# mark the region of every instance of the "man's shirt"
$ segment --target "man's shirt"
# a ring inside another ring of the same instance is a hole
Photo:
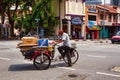
[[[62,41],[63,39],[63,41],[62,45],[65,46],[71,47],[71,44],[70,39],[67,33],[63,33],[61,37],[60,37]]]

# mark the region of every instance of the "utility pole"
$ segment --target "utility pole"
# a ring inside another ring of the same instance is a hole
[[[104,6],[103,17],[103,29],[102,27],[103,31],[102,29],[103,34],[102,32],[103,36],[103,40],[105,37],[104,38],[105,34],[105,30],[104,32],[105,28],[105,0],[104,1]]]
[[[35,20],[37,28],[37,35],[39,38],[39,23],[40,19],[38,18],[35,19]]]

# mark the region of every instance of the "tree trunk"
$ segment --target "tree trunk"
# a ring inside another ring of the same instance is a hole
[[[4,24],[5,16],[3,11],[1,9],[1,22],[0,27],[0,31],[1,35],[0,33],[0,38],[2,38],[4,31],[3,30],[3,26],[2,25]]]
[[[13,37],[14,37],[14,21],[10,18],[9,17],[9,22],[11,26],[10,29],[10,36]]]

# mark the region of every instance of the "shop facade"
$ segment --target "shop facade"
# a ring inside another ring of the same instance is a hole
[[[77,15],[72,15],[70,14],[65,16],[70,17],[70,20],[66,19],[66,21],[66,23],[63,21],[63,25],[62,23],[63,27],[62,27],[64,32],[69,33],[69,35],[70,35],[72,39],[83,39],[84,37],[83,33],[84,31],[84,24],[83,17],[85,16]],[[64,18],[63,20],[64,20],[65,20]]]
[[[85,19],[85,1],[83,0],[65,0],[61,2],[58,1],[60,0],[56,0],[56,4],[59,4],[58,7],[56,7],[57,12],[56,10],[57,15],[59,18],[59,24],[57,29],[56,32],[57,34],[58,29],[62,29],[63,31],[68,33],[71,37],[71,38],[75,39],[79,39],[84,37],[85,36],[84,32],[85,34],[85,27],[84,23]],[[74,33],[75,30],[75,36],[77,37],[73,37]]]
[[[108,5],[95,5],[93,6],[87,6],[86,14],[87,18],[86,18],[87,20],[86,21],[87,27],[86,25],[87,30],[86,28],[86,33],[87,39],[94,39],[92,40],[96,39],[100,39],[109,38],[109,39],[114,35],[115,35],[116,32],[120,30],[119,19],[119,15],[120,13],[117,11],[118,9],[119,8]]]
[[[65,11],[64,18],[68,20],[66,21],[68,21],[66,25],[64,24],[62,24],[62,25],[63,30],[67,30],[65,31],[70,35],[72,39],[83,39],[85,36],[84,32],[85,34],[85,22],[84,24],[85,18],[85,2],[82,0],[65,0]]]
[[[100,27],[98,23],[99,19],[98,21],[99,18],[98,13],[98,8],[97,10],[96,6],[86,6],[86,39],[90,39],[94,40],[95,39],[99,39],[99,33],[101,28]]]
[[[101,29],[99,34],[99,38],[102,39],[106,38],[110,39],[113,35],[115,35],[118,30],[119,32],[119,22],[118,24],[119,20],[119,14],[120,14],[118,10],[119,8],[120,7],[116,7],[108,5],[98,5],[97,7],[99,10],[99,16],[98,14],[99,18],[99,22]]]

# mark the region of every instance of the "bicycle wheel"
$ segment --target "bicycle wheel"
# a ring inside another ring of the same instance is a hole
[[[51,61],[50,57],[46,54],[42,53],[44,54],[40,54],[35,57],[33,62],[36,69],[37,68],[39,70],[43,70],[48,69],[51,63]]]
[[[74,64],[76,63],[79,57],[79,55],[76,49],[72,49],[74,50],[70,53],[71,59],[71,63]],[[62,59],[64,60],[66,64],[68,64],[68,60],[66,54],[65,57]]]

